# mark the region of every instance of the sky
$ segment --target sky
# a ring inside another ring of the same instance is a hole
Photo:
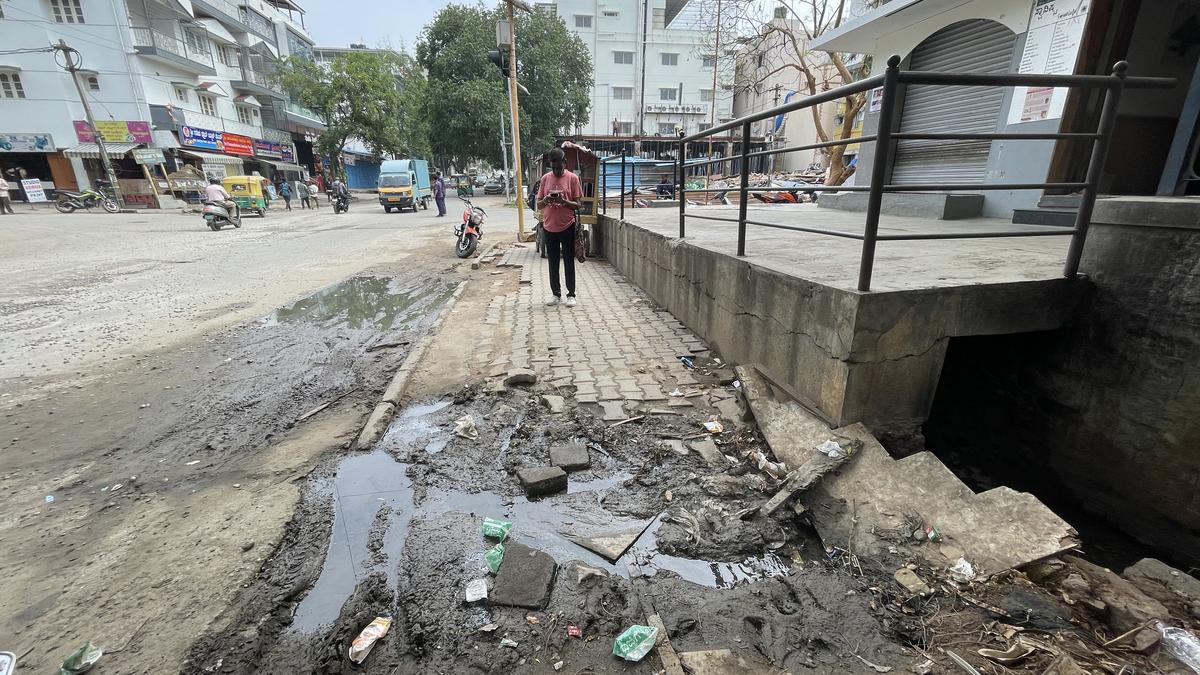
[[[306,11],[305,24],[318,46],[345,46],[361,42],[372,48],[386,45],[397,49],[401,44],[411,53],[415,51],[415,45],[424,26],[430,22],[439,9],[452,3],[448,0],[297,0]],[[464,0],[467,4],[473,4],[473,0]]]

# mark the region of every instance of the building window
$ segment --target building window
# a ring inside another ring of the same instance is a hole
[[[788,18],[788,7],[781,5],[776,7],[775,7],[773,15],[774,19],[784,19]]]
[[[76,23],[81,24],[85,23],[81,5],[81,0],[50,0],[51,9],[55,22],[72,24]]]
[[[614,123],[614,131],[618,134],[628,135],[633,133],[633,122],[624,122],[618,121]]]
[[[602,10],[602,15],[607,18],[615,18],[619,17],[619,11],[613,10]]]
[[[675,123],[671,122],[659,122],[657,126],[658,126],[658,134],[663,135],[674,135],[675,131]]]
[[[713,127],[712,123],[706,122],[699,122],[699,131],[705,131]]]
[[[614,63],[619,64],[634,64],[634,52],[630,51],[613,51],[614,59]]]
[[[632,100],[634,91],[633,87],[620,86],[620,87],[612,87],[612,98],[615,100]]]
[[[205,34],[195,30],[185,29],[184,32],[186,43],[189,51],[196,54],[211,54],[207,37]]]
[[[198,97],[199,99],[200,109],[203,114],[211,116],[217,116],[216,98],[212,96],[202,94]]]
[[[659,91],[660,101],[676,101],[678,94],[678,90],[675,88],[660,88]]]
[[[679,53],[665,53],[661,53],[661,64],[664,66],[678,66]]]
[[[714,101],[714,90],[710,89],[700,89],[701,101],[708,102]]]
[[[575,15],[574,19],[576,28],[581,28],[588,29],[592,28],[592,21],[593,17],[590,15]]]
[[[232,67],[236,68],[239,65],[236,52],[231,46],[225,45],[218,45],[218,55],[222,64],[228,67]]]
[[[178,101],[187,103],[189,99],[187,89],[177,86],[174,87],[175,95]]]
[[[653,11],[653,29],[665,29],[665,8],[655,8]]]
[[[711,69],[716,67],[717,62],[716,55],[707,54],[702,56],[702,67],[706,69]]]
[[[309,61],[315,61],[312,45],[289,30],[287,33],[287,41],[289,53],[291,55],[302,57]]]
[[[238,121],[247,125],[253,125],[251,109],[243,106],[237,106]]]
[[[17,73],[8,73],[0,72],[0,97],[8,99],[26,98],[22,83]]]
[[[100,91],[100,85],[97,76],[89,76],[85,79],[88,89],[92,91]]]

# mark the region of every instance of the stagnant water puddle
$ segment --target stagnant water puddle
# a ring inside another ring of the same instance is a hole
[[[267,325],[302,322],[341,325],[354,329],[368,328],[383,331],[408,323],[426,314],[431,308],[440,306],[454,289],[444,284],[424,281],[401,286],[393,278],[385,276],[357,276],[325,288],[288,306],[275,311],[264,320]]]
[[[375,451],[348,456],[339,463],[335,476],[317,487],[320,495],[333,497],[334,519],[326,558],[319,579],[297,608],[291,630],[308,634],[334,622],[361,579],[372,571],[386,571],[390,588],[396,589],[396,571],[413,520],[439,519],[449,512],[469,514],[481,521],[486,516],[514,522],[510,539],[550,554],[560,565],[575,559],[625,577],[634,572],[648,577],[666,569],[691,582],[712,588],[726,588],[788,573],[788,563],[771,553],[738,561],[697,560],[659,553],[655,537],[661,519],[635,520],[608,513],[601,504],[604,493],[622,484],[632,476],[624,472],[589,480],[571,480],[566,493],[535,500],[488,491],[474,493],[431,486],[420,504],[415,506],[412,483],[407,474],[410,465],[397,461],[385,448],[406,445],[413,452],[435,453],[446,447],[454,431],[435,423],[429,416],[451,405],[449,400],[409,407],[399,413]],[[642,532],[636,543],[614,564],[574,542],[571,538],[633,531]]]

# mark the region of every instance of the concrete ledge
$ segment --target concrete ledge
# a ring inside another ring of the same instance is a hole
[[[1142,197],[1133,196],[1097,199],[1093,213],[1092,224],[1099,224],[1173,228],[1180,229],[1200,229],[1200,197]]]
[[[946,220],[980,217],[985,197],[981,194],[935,193],[884,194],[881,210],[883,214]],[[818,202],[820,207],[853,212],[863,212],[867,211],[868,194],[864,192],[841,192],[839,193],[822,193]]]

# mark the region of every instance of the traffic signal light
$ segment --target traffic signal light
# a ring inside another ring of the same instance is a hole
[[[510,55],[508,51],[494,50],[488,52],[489,59],[494,63],[504,77],[508,77],[510,73]]]

